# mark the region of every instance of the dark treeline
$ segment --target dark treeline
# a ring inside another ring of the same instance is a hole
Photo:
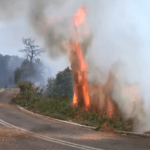
[[[38,58],[34,60],[32,66],[28,59],[24,59],[17,56],[12,56],[6,55],[4,56],[0,54],[0,88],[3,88],[16,87],[20,81],[24,80],[25,81],[30,81],[35,83],[40,81],[40,84],[44,83],[44,66],[40,59]],[[68,66],[65,70],[58,72],[55,78],[48,78],[46,87],[44,91],[43,90],[43,95],[47,97],[60,96],[65,95],[69,96],[70,99],[72,99],[73,95],[73,87],[72,80],[71,71]],[[42,85],[41,88],[43,87]]]
[[[34,84],[39,85],[39,89],[44,96],[48,97],[61,96],[65,96],[65,95],[72,99],[73,95],[73,88],[71,71],[68,66],[65,70],[58,72],[55,78],[48,78],[46,88],[44,87],[45,81],[44,73],[45,67],[42,61],[38,58],[36,57],[38,56],[42,53],[44,53],[44,51],[40,46],[36,44],[35,40],[30,38],[22,38],[22,41],[24,45],[24,49],[18,50],[21,52],[25,54],[25,58],[20,58],[17,56],[10,56],[8,55],[4,56],[0,54],[0,88],[3,88],[14,87],[18,86],[20,82],[25,81],[29,81]]]
[[[43,64],[39,58],[35,59],[32,63],[31,65],[31,62],[27,59],[26,59],[21,63],[20,67],[17,67],[14,73],[14,84],[17,85],[19,85],[17,84],[21,81],[31,81],[31,82],[40,84],[42,87],[44,84],[44,70],[45,68]]]
[[[7,55],[3,56],[4,55],[0,54],[0,86],[1,88],[10,87],[14,85],[14,73],[17,67],[19,67],[23,61],[23,59],[17,56],[11,56]]]
[[[41,86],[43,82],[44,84],[44,66],[40,59],[39,58],[35,59],[32,65],[31,64],[29,60],[21,58],[17,56],[11,56],[7,55],[3,56],[4,55],[0,54],[0,88],[5,88],[14,87],[20,82],[18,81],[24,80],[33,82],[37,82],[41,84]]]

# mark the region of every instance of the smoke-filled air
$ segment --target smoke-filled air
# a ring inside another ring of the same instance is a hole
[[[15,0],[6,0],[4,1],[0,1],[0,19],[5,22],[7,22],[17,17],[23,17],[28,23],[33,30],[36,36],[36,38],[41,40],[45,50],[49,56],[49,58],[55,61],[61,56],[64,56],[64,59],[68,58],[68,60],[73,67],[76,60],[70,49],[78,49],[80,54],[81,49],[85,62],[82,60],[82,64],[86,63],[86,67],[82,70],[82,68],[77,68],[85,75],[78,74],[83,82],[83,89],[88,88],[85,86],[86,82],[86,70],[88,81],[91,86],[90,92],[88,96],[83,96],[83,100],[85,97],[90,98],[91,104],[95,102],[90,97],[91,93],[95,93],[93,85],[106,85],[111,79],[111,88],[110,97],[117,106],[125,119],[134,119],[134,131],[141,132],[150,130],[150,91],[149,93],[150,87],[150,49],[149,38],[150,34],[149,27],[149,21],[150,12],[148,6],[150,3],[148,0],[139,1],[135,0],[59,0],[23,0],[19,1]],[[78,82],[74,81],[74,102],[77,103],[77,98],[78,98],[76,89]],[[81,13],[82,16],[78,17],[78,13]],[[83,12],[77,12],[83,8]],[[80,44],[80,49],[78,47],[77,43]],[[108,86],[108,91],[109,91],[110,86]],[[107,88],[104,88],[106,92]],[[103,102],[99,102],[101,105]]]

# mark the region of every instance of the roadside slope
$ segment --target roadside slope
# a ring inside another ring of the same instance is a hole
[[[72,126],[62,123],[55,121],[42,118],[22,111],[14,105],[10,105],[9,102],[10,102],[13,95],[16,94],[17,89],[13,89],[11,90],[5,90],[1,92],[0,93],[0,119],[13,125],[27,130],[31,132],[60,140],[78,144],[80,145],[84,145],[101,149],[149,149],[150,147],[149,139],[147,138],[142,138],[138,137],[121,135],[110,133],[103,132],[99,131],[97,132],[89,129],[83,128],[76,126]],[[63,149],[63,145],[62,148],[60,149]],[[68,148],[72,149],[71,147]]]

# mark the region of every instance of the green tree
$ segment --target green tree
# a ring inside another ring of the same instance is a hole
[[[66,95],[70,97],[68,98],[72,98],[73,96],[73,87],[72,78],[71,71],[68,66],[64,71],[58,72],[58,75],[57,73],[54,85],[54,89],[53,90],[55,95],[58,96]]]
[[[46,88],[47,89],[43,92],[43,96],[48,97],[52,97],[54,93],[54,90],[55,78],[48,78]]]
[[[15,85],[18,84],[18,83],[21,78],[21,70],[19,66],[15,71],[14,74],[14,83]]]
[[[73,85],[71,71],[68,66],[65,70],[57,73],[56,78],[49,78],[47,82],[46,89],[43,93],[44,96],[48,97],[51,96],[49,97],[58,96],[68,96],[71,100],[73,96]]]
[[[19,82],[18,81],[22,80],[26,81],[37,82],[42,85],[43,85],[45,81],[44,76],[44,70],[45,68],[43,64],[39,58],[37,60],[36,58],[32,65],[31,64],[29,61],[30,60],[25,59],[22,63],[21,66],[16,69],[14,73],[14,83],[15,85]]]
[[[30,77],[35,75],[35,69],[33,65],[30,65],[32,64],[28,61],[30,60],[25,59],[22,63],[20,67],[21,71],[21,79],[26,79]]]

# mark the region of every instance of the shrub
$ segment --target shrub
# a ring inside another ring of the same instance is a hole
[[[32,83],[29,81],[22,81],[19,83],[19,87],[21,91],[21,92],[30,91],[32,91]]]
[[[52,98],[46,98],[42,97],[42,94],[38,93],[34,93],[32,89],[32,85],[31,82],[21,82],[19,85],[20,89],[22,92],[12,99],[12,103],[14,103],[26,108],[37,113],[48,116],[53,117],[58,119],[67,120],[72,120],[79,123],[90,126],[96,126],[98,127],[96,130],[102,127],[104,124],[111,128],[113,128],[119,130],[127,131],[131,131],[133,126],[131,121],[127,122],[123,121],[123,119],[119,118],[113,119],[113,120],[108,118],[104,115],[100,114],[98,114],[94,111],[87,111],[83,109],[78,107],[74,108],[72,106],[68,96],[55,96]]]

